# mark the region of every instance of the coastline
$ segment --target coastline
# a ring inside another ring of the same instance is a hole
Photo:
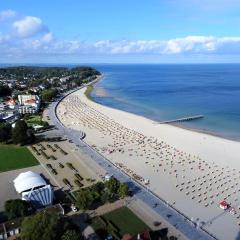
[[[219,187],[212,181],[219,182],[226,178],[233,178],[228,180],[236,182],[234,175],[240,175],[240,164],[238,160],[238,150],[240,146],[239,142],[234,141],[206,134],[184,129],[176,126],[162,124],[155,124],[153,121],[141,116],[104,106],[90,100],[84,94],[86,88],[77,91],[67,97],[59,105],[57,112],[60,120],[66,127],[84,131],[86,134],[84,141],[106,157],[115,164],[119,164],[122,168],[134,177],[138,176],[143,185],[146,178],[151,182],[149,186],[151,190],[188,216],[201,219],[203,222],[207,222],[216,215],[221,214],[218,204],[225,197],[228,201],[235,202],[234,196],[238,190],[238,181],[236,187],[229,185],[223,193],[218,190],[226,187]],[[200,196],[193,196],[197,200],[192,200],[187,190],[182,191],[181,184],[187,185],[194,181],[194,186],[204,189],[211,181],[212,189],[202,193],[203,190],[192,190],[200,193]],[[222,220],[224,224],[236,221],[229,215],[224,215]],[[219,219],[217,219],[212,226],[206,226],[206,229],[210,228],[210,232],[215,232],[216,228],[219,224]],[[233,230],[233,235],[238,226],[235,222]],[[211,177],[217,171],[221,171],[221,174]],[[201,194],[206,194],[206,200],[202,200]],[[236,189],[234,194],[229,193],[230,189]],[[161,147],[154,147],[156,144]],[[224,174],[224,179],[220,176]],[[213,198],[214,194],[219,194]],[[142,147],[142,141],[145,142]],[[138,139],[140,135],[141,140]]]
[[[224,139],[236,142],[240,142],[240,138],[228,137],[209,130],[205,130],[205,129],[189,127],[181,125],[175,123],[167,124],[167,125],[172,126],[194,132],[201,133],[208,135],[213,136]],[[150,120],[156,124],[160,124],[158,123],[160,122],[150,118],[146,117],[148,116],[139,115],[139,114],[117,108],[111,107],[100,103],[96,101],[95,100],[91,95],[94,90],[94,85],[98,83],[99,81],[104,80],[105,76],[106,75],[101,75],[101,78],[95,82],[91,84],[92,88],[87,94],[89,99],[90,100],[100,105],[101,105],[114,109],[132,114],[145,118]]]
[[[160,124],[162,125],[169,126],[174,128],[178,128],[184,130],[195,133],[204,134],[202,135],[211,136],[220,139],[229,141],[234,142],[240,143],[240,140],[238,141],[234,139],[226,138],[221,135],[216,134],[212,132],[202,129],[191,128],[183,126],[181,126],[173,123],[171,124]],[[124,113],[130,114],[136,117],[137,118],[142,118],[152,122],[153,124],[160,125],[158,121],[153,120],[144,116],[140,115],[130,112],[119,109],[112,107],[107,106],[102,104],[95,101],[93,97],[87,99],[98,105],[114,110]],[[94,89],[94,86],[98,81],[103,80],[103,75],[102,78],[91,84],[93,88],[90,90],[92,91],[88,93],[90,96],[91,94]]]

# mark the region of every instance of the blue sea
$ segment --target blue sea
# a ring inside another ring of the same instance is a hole
[[[98,82],[95,86],[92,96],[96,102],[108,106],[140,115],[157,121],[161,121],[185,117],[195,115],[204,115],[203,119],[181,123],[177,125],[184,127],[204,132],[240,141],[240,64],[231,64],[173,65],[152,65],[148,64],[144,65],[93,65],[106,76],[104,79]]]

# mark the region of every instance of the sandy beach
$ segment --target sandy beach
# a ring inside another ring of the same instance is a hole
[[[87,98],[84,93],[87,88],[83,88],[66,97],[58,106],[57,114],[61,122],[67,127],[84,131],[86,135],[85,141],[94,148],[138,181],[145,185],[158,195],[190,218],[197,222],[204,224],[204,228],[220,239],[236,239],[239,233],[240,225],[240,214],[239,201],[238,197],[240,193],[240,165],[239,156],[240,142],[233,141],[202,133],[196,132],[165,124],[161,124],[140,116],[103,106],[92,101]],[[223,199],[233,208],[232,212],[223,210],[219,208],[219,204]]]

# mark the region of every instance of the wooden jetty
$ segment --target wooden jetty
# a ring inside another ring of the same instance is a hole
[[[160,124],[164,124],[175,123],[179,122],[190,121],[200,119],[205,117],[202,115],[196,115],[194,116],[190,116],[182,118],[180,118],[172,120],[168,120],[160,122],[158,123]]]

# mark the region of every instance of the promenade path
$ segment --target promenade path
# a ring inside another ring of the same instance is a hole
[[[63,136],[67,137],[70,140],[85,153],[91,157],[98,165],[110,174],[117,178],[119,181],[127,183],[129,187],[133,192],[135,197],[141,200],[150,207],[165,220],[170,224],[176,227],[178,230],[180,232],[189,239],[198,240],[204,240],[217,239],[205,230],[198,224],[194,222],[182,213],[181,213],[176,209],[158,196],[153,193],[150,189],[145,186],[143,186],[137,182],[116,166],[102,155],[94,150],[85,142],[78,136],[82,136],[83,133],[79,131],[73,129],[67,128],[61,123],[56,115],[56,108],[59,102],[65,97],[75,91],[71,91],[66,94],[50,105],[48,109],[48,114],[52,123],[56,126]]]

